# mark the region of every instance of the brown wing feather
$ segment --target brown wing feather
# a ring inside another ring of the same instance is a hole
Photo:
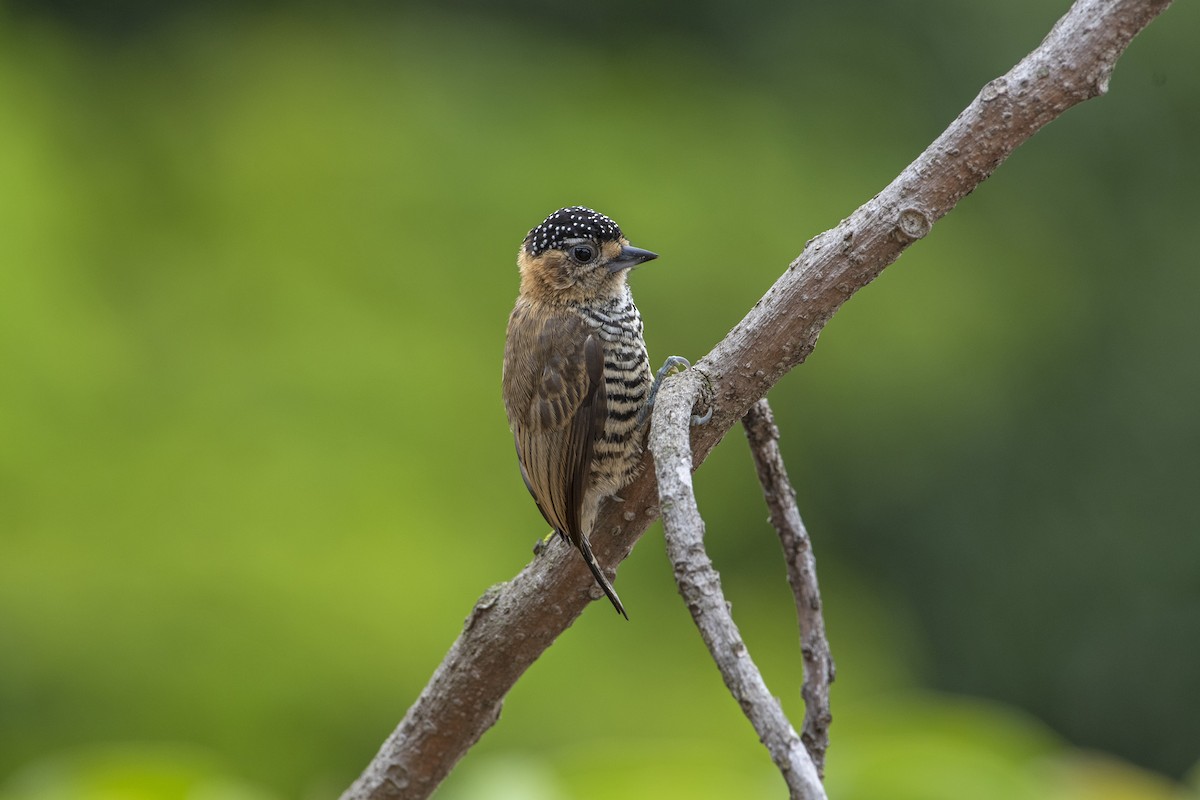
[[[528,304],[518,303],[510,320],[505,356],[503,385],[507,412],[526,484],[548,523],[576,541],[587,532],[579,530],[582,506],[590,477],[590,464],[595,440],[602,434],[606,412],[602,345],[579,317],[569,313],[547,315],[535,314]]]
[[[584,341],[583,356],[586,389],[580,404],[572,417],[568,438],[569,450],[564,466],[568,477],[567,498],[569,512],[568,521],[568,533],[576,543],[590,532],[582,530],[580,517],[590,478],[594,444],[603,431],[607,401],[605,383],[603,378],[604,362],[603,348],[595,334],[589,333]]]

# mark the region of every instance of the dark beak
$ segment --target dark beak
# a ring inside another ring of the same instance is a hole
[[[657,253],[631,246],[623,246],[619,257],[608,263],[608,270],[613,273],[632,268],[658,257]]]

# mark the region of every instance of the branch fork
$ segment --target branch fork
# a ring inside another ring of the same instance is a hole
[[[778,699],[770,693],[734,622],[717,573],[703,546],[705,524],[698,510],[692,482],[693,463],[689,435],[692,408],[701,395],[701,377],[686,372],[665,384],[652,419],[649,446],[654,458],[667,551],[673,566],[676,582],[697,627],[728,688],[741,707],[788,785],[790,797],[796,800],[822,800],[826,797],[816,761],[824,758],[826,722],[817,738],[809,737],[817,745],[815,758],[788,720]],[[763,483],[766,491],[794,495],[788,485],[784,490],[775,474],[770,484]],[[817,628],[821,641],[818,648],[828,654],[819,613],[819,595],[816,599]],[[828,680],[824,680],[825,696],[818,701],[828,719]],[[814,611],[801,617],[801,621],[811,620]],[[813,568],[811,587],[815,593],[815,572]],[[754,407],[767,409],[764,399]],[[795,536],[795,526],[787,529],[788,535]]]

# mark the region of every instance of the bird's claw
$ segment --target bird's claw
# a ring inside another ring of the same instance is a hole
[[[532,550],[535,556],[539,555],[547,550],[557,531],[551,530],[546,536],[536,542]]]
[[[685,370],[691,368],[691,364],[686,358],[679,356],[670,356],[665,361],[656,374],[649,391],[647,401],[639,413],[637,426],[642,426],[647,420],[654,406],[657,394],[661,386],[662,381],[671,374],[673,370]],[[712,415],[711,407],[703,417],[693,415],[691,419],[691,425],[699,425],[708,422]]]
[[[670,374],[672,370],[678,368],[687,369],[691,366],[688,360],[680,356],[670,356],[665,361],[656,374],[649,391],[647,401],[639,413],[638,425],[644,424],[655,404],[657,394],[661,386],[662,381]]]
[[[656,388],[672,369],[681,367],[684,371],[692,366],[686,358],[679,356],[671,356],[666,359],[664,363],[657,372],[652,386],[651,395],[651,402],[656,391]]]

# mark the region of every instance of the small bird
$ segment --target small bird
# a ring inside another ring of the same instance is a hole
[[[660,379],[674,366],[687,366],[682,358],[672,357],[652,380],[640,316],[626,281],[628,271],[658,255],[631,245],[613,219],[587,208],[575,206],[557,210],[527,234],[518,255],[521,289],[508,323],[502,382],[506,413],[513,433],[522,476],[541,513],[557,534],[577,547],[601,588],[620,614],[629,618],[618,596],[593,556],[589,539],[601,501],[616,494],[635,477],[642,448],[642,426]]]

